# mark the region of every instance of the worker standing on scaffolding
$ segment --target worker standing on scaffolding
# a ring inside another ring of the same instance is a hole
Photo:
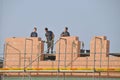
[[[65,29],[61,34],[61,35],[59,36],[64,37],[70,36],[70,32],[69,34],[68,29],[66,26]]]
[[[46,41],[47,45],[47,52],[48,54],[50,49],[51,49],[51,53],[53,53],[53,49],[54,39],[54,33],[52,31],[48,31],[48,28],[45,28],[45,32],[47,32],[45,34],[47,42]]]
[[[34,26],[34,30],[31,34],[30,37],[38,37],[37,30],[36,26],[35,28]]]

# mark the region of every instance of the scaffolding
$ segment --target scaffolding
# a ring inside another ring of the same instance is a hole
[[[59,80],[59,76],[60,78],[62,74],[64,80],[66,80],[66,76],[69,75],[66,73],[70,73],[72,75],[74,73],[83,73],[87,74],[92,73],[92,75],[93,73],[92,78],[95,80],[96,77],[96,72],[97,73],[100,75],[97,75],[99,77],[101,76],[101,72],[104,72],[108,74],[111,72],[119,73],[120,72],[120,68],[115,68],[109,67],[110,63],[109,65],[109,57],[108,55],[108,60],[106,60],[108,64],[107,63],[107,67],[102,67],[102,49],[103,47],[101,38],[99,38],[95,37],[100,40],[101,44],[101,49],[100,47],[101,52],[99,53],[96,52],[96,38],[94,44],[95,44],[94,47],[95,47],[94,50],[94,59],[90,61],[94,63],[95,64],[91,65],[93,67],[89,67],[87,63],[89,62],[87,60],[85,65],[81,65],[81,66],[76,65],[76,67],[73,67],[73,62],[78,58],[77,56],[74,60],[74,57],[75,53],[73,51],[75,44],[73,40],[72,45],[72,53],[68,53],[66,52],[67,46],[67,40],[63,38],[60,38],[60,39],[56,41],[54,45],[56,45],[57,42],[59,45],[59,53],[57,53],[58,55],[58,60],[56,60],[57,66],[58,67],[54,67],[53,64],[51,67],[47,67],[47,64],[46,67],[47,68],[39,67],[43,65],[41,64],[40,63],[40,59],[43,53],[37,53],[36,58],[33,59],[32,56],[34,55],[33,50],[33,40],[31,39],[27,39],[26,37],[25,42],[24,49],[24,53],[22,53],[18,50],[8,43],[5,43],[4,54],[5,54],[4,57],[9,53],[6,52],[7,48],[7,46],[10,46],[15,49],[20,53],[18,54],[14,53],[10,53],[8,54],[14,55],[19,55],[19,64],[16,66],[19,66],[19,68],[17,67],[12,67],[15,65],[11,66],[7,65],[6,64],[7,59],[4,58],[4,66],[7,66],[7,68],[0,68],[0,73],[4,75],[2,77],[3,79],[1,80],[5,80],[6,72],[7,74],[10,73],[18,73],[20,76],[22,72],[22,76],[21,80],[25,80],[26,75],[27,76],[29,80],[32,80],[32,73],[57,73],[55,74],[56,76],[56,80]],[[27,55],[28,53],[26,54],[27,41],[31,41],[31,52],[29,54],[30,56],[30,58],[27,58]],[[61,42],[60,44],[59,40],[64,40],[65,46],[65,53],[61,53],[60,50],[61,47],[60,46]],[[100,58],[99,63],[100,63],[99,68],[95,66],[99,66],[97,65],[96,64],[96,54],[100,54]],[[67,60],[67,54],[71,54],[71,61]],[[21,61],[21,54],[25,55],[24,56],[23,58],[24,64],[22,65],[21,63],[22,59]],[[34,68],[32,65],[35,62],[37,62],[37,67]],[[61,55],[63,54],[64,56],[64,60],[61,60]],[[9,62],[14,61],[15,61],[14,59]],[[89,57],[86,57],[86,61],[88,58]],[[26,62],[29,61],[29,64]],[[77,62],[78,64],[81,62]],[[76,54],[79,55],[79,53]],[[60,64],[63,63],[65,64]],[[22,67],[20,66],[24,66]],[[107,77],[109,77],[108,75]]]

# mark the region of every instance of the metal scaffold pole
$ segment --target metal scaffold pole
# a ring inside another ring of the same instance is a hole
[[[4,46],[4,60],[6,61],[5,58],[6,60],[7,48],[7,43],[5,43]],[[4,72],[1,78],[3,80],[4,80]],[[3,64],[3,66],[7,65],[4,63],[6,63],[5,61]]]
[[[26,79],[25,78],[26,68],[27,68],[26,64],[27,58],[26,59],[27,53],[26,55],[27,44],[27,40],[30,41],[31,41],[31,47],[30,60],[29,62],[32,63],[32,59],[33,47],[33,40],[31,39],[25,38],[24,53],[24,69],[23,76],[22,80]],[[31,72],[27,73],[30,80],[32,80],[31,77],[31,73],[29,73]],[[29,67],[32,68],[32,64],[30,64]]]
[[[95,69],[96,65],[95,67],[96,57],[95,59],[96,55],[96,39],[95,37],[94,48],[94,66],[93,64],[94,74],[93,76],[94,80],[95,80]]]
[[[60,63],[60,41],[59,43],[59,48],[58,59],[58,67],[57,76],[57,80],[59,80],[59,75]]]
[[[26,39],[25,39],[24,52],[24,70],[22,80],[26,79],[25,78],[25,76],[26,68],[25,70],[26,58]]]

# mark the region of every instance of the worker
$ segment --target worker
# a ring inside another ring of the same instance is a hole
[[[34,26],[34,30],[31,34],[30,37],[38,37],[37,30],[36,26],[35,28]]]
[[[60,36],[63,37],[65,37],[70,36],[70,32],[69,34],[68,29],[66,26],[63,32],[62,32]]]
[[[47,46],[47,52],[48,54],[50,49],[51,49],[51,53],[53,53],[53,49],[54,39],[54,33],[53,32],[48,30],[48,28],[45,28],[45,33],[46,31],[45,35],[47,42],[46,40]]]

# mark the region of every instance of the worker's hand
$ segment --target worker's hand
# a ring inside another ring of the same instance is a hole
[[[47,40],[46,43],[49,43]]]
[[[48,43],[48,41],[43,41],[44,43]]]
[[[43,40],[42,42],[44,43],[47,42]]]
[[[51,40],[54,41],[54,39]]]

